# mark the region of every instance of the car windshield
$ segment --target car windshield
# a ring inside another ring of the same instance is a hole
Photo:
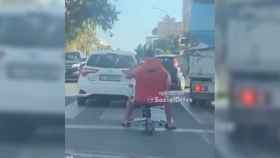
[[[97,55],[92,55],[89,59],[87,63],[88,66],[96,67],[111,68],[130,68],[134,66],[136,64],[132,56],[126,55],[107,54],[99,54]]]
[[[60,22],[65,18],[57,16],[41,12],[27,12],[29,13],[17,14],[10,14],[6,13],[4,14],[0,14],[0,44],[3,45],[19,46],[30,47],[61,47],[64,43],[64,38],[61,34],[64,30],[64,23]]]
[[[73,52],[75,53],[66,53],[65,56],[65,60],[68,61],[81,61],[81,58],[79,53],[77,52],[78,53]]]

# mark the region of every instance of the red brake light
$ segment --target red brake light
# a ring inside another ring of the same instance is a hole
[[[201,84],[195,84],[194,89],[195,92],[198,93],[202,92],[203,88]]]
[[[240,93],[240,100],[243,105],[249,108],[253,106],[257,103],[257,93],[254,89],[248,88],[244,88],[246,89],[242,89]]]
[[[84,77],[91,73],[95,73],[99,71],[97,69],[87,68],[82,68],[81,71],[81,75]]]

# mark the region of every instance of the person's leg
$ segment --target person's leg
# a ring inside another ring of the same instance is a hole
[[[166,121],[166,126],[165,127],[169,129],[175,129],[176,128],[174,124],[172,122],[172,117],[171,106],[169,104],[165,104],[164,106],[166,118],[167,123]]]
[[[125,114],[124,118],[124,122],[122,123],[126,124],[129,123],[130,120],[132,120],[132,116],[134,108],[134,106],[132,102],[131,101],[127,101],[126,106]]]

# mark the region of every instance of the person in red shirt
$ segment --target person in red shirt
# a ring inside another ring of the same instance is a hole
[[[177,128],[173,125],[170,105],[168,103],[165,96],[160,93],[162,92],[166,92],[171,84],[171,78],[169,74],[158,59],[154,58],[152,51],[146,59],[145,59],[143,64],[141,64],[132,70],[128,75],[128,77],[133,77],[136,81],[135,92],[135,96],[133,100],[128,101],[126,108],[126,111],[124,121],[122,124],[125,128],[126,127],[130,126],[130,123],[133,111],[135,105],[139,105],[144,106],[148,104],[151,105],[160,105],[164,106],[166,118],[167,122],[165,126],[166,129],[173,129]]]

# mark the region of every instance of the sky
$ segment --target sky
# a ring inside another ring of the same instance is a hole
[[[114,25],[112,31],[114,35],[111,39],[108,33],[105,33],[99,29],[97,34],[99,38],[112,45],[113,49],[119,48],[122,50],[132,51],[136,48],[138,44],[145,42],[145,36],[151,35],[152,29],[156,27],[158,22],[167,14],[171,16],[176,18],[176,20],[181,21],[182,17],[182,0],[116,0],[115,4],[119,11],[121,12],[119,16],[119,20]],[[160,9],[165,10],[160,12]],[[154,9],[158,7],[159,9]]]

